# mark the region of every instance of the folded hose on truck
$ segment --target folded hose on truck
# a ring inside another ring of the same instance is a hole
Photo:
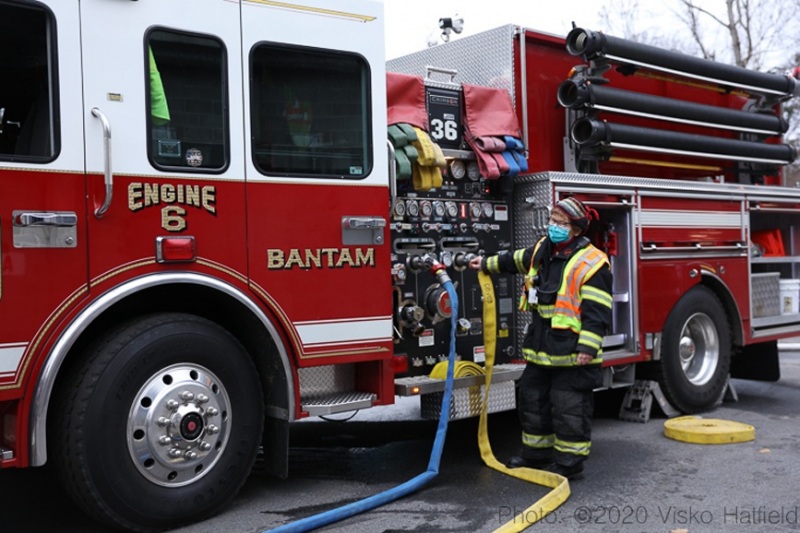
[[[457,320],[458,298],[452,282],[446,275],[441,277],[437,271],[437,277],[449,295],[453,311],[451,318],[450,345],[448,357],[449,365],[446,374],[446,380],[438,426],[427,470],[408,481],[396,487],[350,504],[299,520],[295,522],[270,530],[271,533],[299,533],[313,530],[367,511],[406,496],[422,488],[438,474],[442,454],[449,420],[449,407],[452,394],[455,363],[455,334],[457,327]]]

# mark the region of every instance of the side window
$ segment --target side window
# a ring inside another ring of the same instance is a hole
[[[365,177],[371,170],[369,88],[369,71],[365,60],[358,55],[274,44],[258,44],[251,53],[252,147],[254,164],[261,173],[272,175],[291,175],[359,179]]]
[[[50,12],[44,8],[31,4],[10,3],[0,0],[0,160],[44,163],[53,160],[59,152],[58,113],[56,79],[55,23]]]
[[[160,170],[186,172],[191,170],[214,173],[222,172],[229,164],[228,89],[226,83],[226,51],[223,44],[216,38],[155,28],[146,37],[145,60],[147,86],[148,154],[151,164]]]

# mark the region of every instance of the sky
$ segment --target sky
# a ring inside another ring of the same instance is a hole
[[[451,34],[451,40],[508,24],[513,24],[565,37],[575,21],[577,26],[600,31],[598,14],[602,1],[598,0],[410,0],[384,0],[386,43],[386,59],[391,59],[426,48],[428,39],[432,36],[441,44],[441,31],[438,26],[439,19],[459,14],[464,20],[464,31],[459,35]]]

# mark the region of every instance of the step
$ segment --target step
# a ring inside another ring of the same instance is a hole
[[[317,416],[369,408],[373,406],[373,403],[377,397],[374,393],[360,392],[354,392],[341,392],[319,395],[312,397],[301,399],[302,410],[307,412],[311,416]]]

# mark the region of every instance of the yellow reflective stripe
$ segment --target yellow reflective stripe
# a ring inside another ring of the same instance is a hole
[[[525,273],[525,266],[523,262],[523,257],[526,249],[519,249],[514,252],[513,257],[515,264],[516,270],[521,273]]]
[[[523,445],[534,448],[549,448],[553,447],[555,439],[555,434],[543,435],[535,435],[522,432],[522,441]]]
[[[543,352],[537,352],[529,348],[523,348],[523,357],[526,361],[544,366],[555,367],[577,366],[577,353],[566,355],[550,355]],[[597,356],[588,364],[593,365],[598,365],[602,363],[602,357]]]
[[[578,344],[584,344],[582,345],[593,347],[594,349],[599,351],[602,345],[602,337],[590,331],[582,330],[579,336]]]
[[[581,331],[581,326],[582,324],[579,318],[567,316],[561,313],[557,313],[552,317],[551,326],[555,329],[567,329],[571,330],[577,334]]]
[[[611,309],[613,302],[612,295],[607,292],[592,286],[585,285],[581,287],[581,295],[582,299],[590,300],[607,307]]]
[[[545,319],[550,319],[554,317],[556,309],[554,305],[543,305],[539,304],[537,308],[537,311],[540,316]]]
[[[486,259],[485,267],[488,272],[493,273],[499,273],[499,256],[491,256]]]
[[[591,442],[575,442],[565,441],[555,438],[554,447],[558,452],[569,453],[575,455],[588,456],[591,448]]]

